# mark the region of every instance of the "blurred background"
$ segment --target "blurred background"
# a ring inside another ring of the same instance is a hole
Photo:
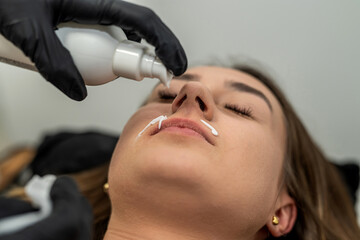
[[[154,10],[172,30],[182,43],[187,54],[190,66],[211,62],[259,62],[277,81],[287,95],[312,135],[330,159],[340,162],[352,160],[360,164],[360,45],[360,2],[356,0],[305,0],[301,1],[289,0],[246,0],[218,1],[204,0],[190,1],[159,0],[145,1],[131,1],[146,6]],[[102,86],[88,87],[88,97],[82,102],[72,101],[48,83],[37,73],[0,63],[0,151],[19,144],[36,144],[45,133],[64,129],[77,131],[94,129],[110,133],[120,133],[127,120],[145,98],[157,81],[148,79],[141,82],[132,81],[122,78]]]

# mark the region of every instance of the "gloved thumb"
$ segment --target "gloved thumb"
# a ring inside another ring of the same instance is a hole
[[[37,68],[44,78],[50,82],[61,91],[69,97],[78,101],[83,100],[87,95],[87,91],[83,80],[69,52],[62,44],[52,29],[43,33],[45,36],[40,37],[36,46],[27,46],[31,49],[35,49],[33,62],[34,61]]]

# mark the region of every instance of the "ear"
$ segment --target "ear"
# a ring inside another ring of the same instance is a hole
[[[277,225],[274,224],[272,220],[272,215],[266,225],[271,235],[275,237],[279,237],[284,235],[290,232],[292,229],[295,223],[297,215],[297,208],[294,199],[290,197],[286,189],[284,189],[279,196],[275,205],[275,210],[274,208],[273,216],[276,216],[279,220]]]

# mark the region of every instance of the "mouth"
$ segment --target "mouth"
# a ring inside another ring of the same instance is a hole
[[[162,122],[161,128],[160,129],[157,127],[152,131],[150,135],[155,135],[160,132],[170,132],[176,134],[184,135],[202,138],[212,145],[215,145],[214,141],[210,135],[202,126],[195,122],[189,119],[179,118],[171,118]]]

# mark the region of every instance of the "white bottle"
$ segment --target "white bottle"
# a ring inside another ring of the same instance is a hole
[[[151,78],[158,78],[162,83],[168,87],[173,76],[155,55],[151,54],[147,51],[147,47],[139,43],[127,40],[126,36],[120,28],[113,26],[87,25],[82,25],[74,23],[67,23],[62,25],[56,30],[56,34],[62,43],[69,51],[78,69],[84,80],[86,85],[102,85],[119,77],[123,77],[139,81],[146,77]],[[31,60],[23,54],[21,50],[16,47],[0,34],[0,62],[2,62],[33,70],[37,70]]]

